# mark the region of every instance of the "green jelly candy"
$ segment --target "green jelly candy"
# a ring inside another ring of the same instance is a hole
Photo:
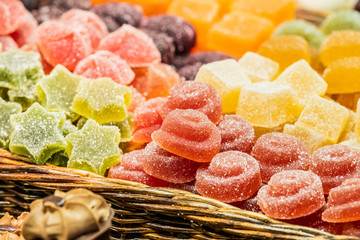
[[[127,117],[127,108],[131,102],[131,92],[130,88],[116,83],[109,78],[99,78],[97,79],[82,79],[79,84],[78,91],[73,100],[72,107],[74,112],[84,117],[94,119],[97,123],[102,124],[110,122],[117,122],[125,120]]]
[[[71,121],[67,119],[64,123],[62,127],[62,131],[64,136],[66,136],[72,132],[76,131],[79,129],[74,125],[73,125]]]
[[[30,85],[26,87],[25,87],[22,89],[18,90],[14,90],[12,89],[7,92],[10,101],[20,103],[22,107],[23,110],[27,110],[33,103],[37,102],[37,97],[35,93],[35,85]]]
[[[11,89],[20,90],[28,86],[36,83],[38,79],[42,78],[44,75],[41,62],[40,54],[33,52],[27,52],[16,49],[14,49],[1,53],[0,54],[0,87],[3,87]]]
[[[344,30],[351,30],[360,31],[360,13],[356,11],[352,10],[347,10],[345,11],[341,11],[335,12],[328,16],[323,22],[321,26],[321,28],[322,32],[326,35],[328,35],[335,31]]]
[[[9,138],[11,133],[13,129],[10,122],[10,116],[14,114],[21,113],[22,109],[20,104],[16,103],[8,102],[0,98],[0,146],[1,148],[5,148],[7,147]]]
[[[66,150],[69,157],[68,167],[85,170],[98,174],[103,175],[108,168],[120,162],[120,157],[122,153],[121,149],[119,148],[120,138],[120,134],[118,128],[113,126],[103,126],[98,124],[90,118],[85,124],[82,129],[71,133],[66,136],[67,145]]]
[[[120,131],[121,137],[120,142],[128,142],[131,140],[133,131],[134,129],[134,124],[133,113],[129,112],[128,111],[128,116],[124,121],[118,122],[111,122],[104,125],[114,126],[118,127],[119,131]]]
[[[57,113],[53,112],[49,112],[38,103],[34,103],[28,110],[22,113],[11,115],[10,120],[14,129],[10,138],[9,148],[11,152],[27,156],[37,164],[43,164],[55,153],[65,149],[66,143],[62,130],[63,124],[66,118],[64,113],[60,112]]]
[[[65,150],[58,152],[52,155],[50,159],[47,162],[54,165],[64,167],[66,167],[69,159],[67,154]]]
[[[45,77],[40,80],[39,81],[36,88],[36,92],[39,98],[40,103],[49,111],[63,111],[73,120],[77,118],[77,114],[76,114],[71,110],[71,106],[79,83],[82,78],[79,76],[73,74],[62,65],[57,65],[48,76]]]
[[[309,44],[309,45],[317,48],[321,48],[320,47],[324,38],[323,34],[316,26],[309,22],[302,20],[292,20],[283,23],[275,30],[274,35],[297,35],[303,37]]]
[[[80,117],[77,122],[76,125],[78,129],[82,129],[83,125],[84,126],[88,119],[83,117]]]

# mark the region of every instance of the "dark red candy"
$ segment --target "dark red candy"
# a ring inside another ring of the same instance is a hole
[[[170,64],[172,61],[174,57],[175,51],[175,46],[172,38],[168,36],[168,35],[164,33],[160,33],[152,30],[143,29],[143,31],[149,35],[152,39],[157,47],[161,54],[161,62],[168,64]]]
[[[201,51],[193,53],[192,53],[188,56],[185,58],[184,63],[185,67],[187,65],[192,65],[196,63],[200,63],[205,64],[226,59],[233,58],[233,57],[219,52],[213,51]]]
[[[177,71],[179,75],[180,76],[185,80],[194,80],[196,76],[196,75],[200,68],[203,64],[198,62],[192,65],[187,65],[182,67]]]

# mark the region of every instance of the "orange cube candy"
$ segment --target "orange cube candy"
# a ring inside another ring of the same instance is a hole
[[[256,52],[262,43],[270,37],[274,29],[273,23],[269,20],[252,14],[240,12],[232,12],[234,13],[227,14],[209,30],[207,45],[210,49],[220,51],[239,58],[246,52],[251,51]]]
[[[217,0],[217,3],[218,1],[220,7],[219,11],[219,15],[221,16],[224,15],[224,14],[229,12],[230,8],[234,1],[235,0]]]
[[[252,1],[246,0],[235,0],[230,8],[231,11],[241,11],[248,12],[267,18],[272,21],[277,25],[283,22],[295,18],[295,5],[294,0],[250,0]]]
[[[269,58],[278,63],[279,63],[280,67],[279,71],[282,72],[286,68],[299,60],[303,59],[309,63],[311,62],[310,57],[310,52],[308,42],[303,38],[299,36],[291,35],[284,35],[280,36],[275,36],[271,38],[267,41],[262,44],[258,52],[262,56]]]

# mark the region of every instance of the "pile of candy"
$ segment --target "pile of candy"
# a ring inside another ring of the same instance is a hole
[[[251,1],[237,0],[219,5],[217,1],[162,1],[163,10],[183,17],[167,14],[144,16],[141,7],[127,3],[106,3],[94,6],[88,1],[49,1],[42,3],[24,1],[31,14],[19,0],[2,0],[0,4],[0,83],[0,147],[30,158],[37,164],[52,164],[86,170],[109,177],[140,182],[151,186],[180,188],[292,223],[305,225],[337,234],[360,235],[360,106],[360,85],[358,81],[360,74],[360,13],[352,10],[335,12],[326,19],[320,28],[304,20],[292,20],[295,6],[291,0],[268,1],[262,0]],[[155,14],[161,7],[151,12],[152,0],[141,3],[146,14]],[[206,42],[227,54],[210,51],[192,51],[201,49]],[[197,13],[189,22],[184,9],[191,9]],[[241,21],[239,31],[231,30]]]

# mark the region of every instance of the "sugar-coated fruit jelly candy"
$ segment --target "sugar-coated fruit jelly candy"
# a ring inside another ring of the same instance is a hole
[[[142,105],[137,108],[134,113],[134,123],[135,121],[134,131],[132,139],[135,142],[152,142],[151,135],[152,133],[160,128],[163,121],[158,111],[159,107],[166,101],[166,98],[159,97],[155,98],[149,100]]]
[[[242,116],[254,126],[258,127],[271,128],[296,120],[300,114],[301,106],[295,92],[287,85],[282,85],[272,82],[265,81],[250,84],[243,87],[240,93],[236,114]]]
[[[12,89],[8,90],[7,94],[10,101],[12,102],[16,102],[21,104],[23,110],[25,110],[29,108],[32,104],[38,101],[38,99],[35,92],[35,85],[30,85],[20,89]]]
[[[194,81],[188,81],[184,82],[181,82],[175,85],[171,90],[166,102],[163,106],[159,111],[160,115],[164,118],[166,118],[170,112],[176,109],[194,109],[199,111],[205,114],[210,120],[216,124],[221,120],[222,116],[222,109],[220,96],[214,87],[206,83]]]
[[[10,122],[10,116],[14,114],[20,113],[22,110],[22,108],[20,104],[6,101],[0,97],[0,148],[4,148],[7,147],[8,142],[10,135],[13,130],[13,129]]]
[[[74,74],[81,75],[88,78],[93,78],[108,77],[117,83],[124,85],[127,85],[131,83],[135,76],[134,72],[132,71],[130,67],[125,60],[122,59],[117,55],[108,51],[103,51],[101,50],[91,55],[86,57],[79,62],[74,70]]]
[[[42,4],[47,4],[63,9],[67,10],[74,9],[74,8],[77,9],[88,10],[90,9],[92,5],[91,0],[73,1],[75,0],[49,0]]]
[[[5,35],[14,32],[26,19],[26,10],[24,6],[20,0],[2,0],[0,3],[0,35]]]
[[[193,181],[191,182],[182,184],[176,183],[169,183],[169,188],[173,188],[182,190],[190,192],[195,194],[199,194],[198,193],[196,190],[195,185],[195,181]]]
[[[11,37],[7,35],[0,35],[0,43],[1,47],[0,48],[0,52],[9,50],[13,48],[18,48],[18,46],[14,39]]]
[[[257,202],[257,193],[255,193],[252,197],[242,201],[236,202],[230,204],[241,209],[248,211],[256,212],[261,213],[261,210]]]
[[[199,51],[197,52],[191,53],[187,56],[186,57],[183,62],[185,66],[188,65],[192,65],[198,63],[206,64],[231,58],[232,60],[233,58],[233,57],[229,55],[220,52],[214,51]]]
[[[359,31],[360,29],[360,13],[357,11],[351,10],[347,10],[345,11],[338,11],[334,12],[327,17],[322,23],[321,25],[321,29],[325,35],[329,35],[333,32],[343,30],[354,30]]]
[[[177,109],[169,113],[163,122],[160,129],[156,131],[152,134],[152,139],[162,148],[174,154],[198,162],[210,162],[213,157],[219,152],[221,143],[221,136],[220,132],[214,123],[209,120],[202,112],[190,109],[185,110]]]
[[[238,61],[238,63],[242,69],[244,69],[245,72],[252,82],[271,81],[278,75],[279,67],[279,63],[275,62],[268,58],[266,58],[256,53],[250,52],[246,52]]]
[[[42,6],[38,9],[31,12],[39,24],[52,19],[56,19],[60,18],[63,13],[67,11],[66,10],[62,8],[59,8],[54,6],[48,5],[50,6],[47,5],[43,6]]]
[[[262,56],[269,58],[278,63],[280,67],[280,73],[286,68],[292,64],[302,59],[310,63],[310,54],[309,45],[305,39],[299,36],[289,35],[283,35],[281,36],[273,36],[267,41],[262,44],[258,52]]]
[[[196,63],[192,65],[186,65],[182,67],[177,71],[180,77],[184,79],[185,81],[188,80],[195,80],[197,74],[200,68],[203,64],[199,62]]]
[[[235,12],[224,15],[222,19],[213,25],[209,31],[208,36],[207,45],[210,49],[220,51],[233,56],[240,58],[245,52],[250,51],[256,52],[259,49],[260,45],[270,37],[274,29],[274,25],[270,20],[248,13]]]
[[[126,61],[132,67],[145,67],[150,65],[154,63],[159,63],[161,60],[161,54],[152,40],[146,33],[129,25],[125,24],[120,27],[120,28],[113,32],[109,34],[104,38],[100,42],[98,50],[107,50],[114,53]]]
[[[73,100],[71,108],[76,113],[87,118],[91,118],[100,124],[116,121],[122,121],[126,119],[127,115],[127,108],[131,102],[131,91],[128,87],[117,84],[109,78],[100,78],[96,79],[81,79],[79,85],[78,90]]]
[[[137,68],[132,68],[135,74],[135,78],[131,84],[135,88],[144,96],[148,99],[158,97],[165,97],[169,95],[170,89],[180,81],[179,75],[176,72],[170,65],[160,63],[158,64],[153,64],[147,67]]]
[[[67,23],[62,22],[57,20],[52,20],[43,22],[37,29],[37,45],[41,53],[45,60],[53,66],[55,66],[58,64],[62,64],[71,71],[74,70],[78,62],[87,56],[91,54],[92,50],[91,42],[89,36],[88,32],[83,29],[77,29],[71,26]],[[63,49],[60,52],[59,49]]]
[[[216,89],[220,96],[222,104],[222,111],[225,113],[234,113],[237,107],[235,103],[238,101],[241,88],[251,82],[243,69],[242,69],[235,59],[226,59],[224,60],[218,61],[202,65],[199,70],[196,76],[195,81],[204,82],[212,86]]]
[[[37,103],[34,103],[26,112],[15,114],[10,116],[10,120],[14,130],[13,131],[10,140],[9,148],[11,152],[26,156],[28,157],[37,164],[43,164],[55,153],[64,150],[66,146],[66,143],[62,131],[62,126],[65,120],[65,113],[57,113],[49,112]]]
[[[128,106],[127,110],[131,112],[134,112],[136,108],[137,108],[142,105],[146,102],[146,98],[135,88],[131,86],[129,86],[129,87],[131,91],[132,100],[130,105]]]
[[[353,222],[349,222],[341,224],[342,227],[343,225],[341,235],[350,236],[360,237],[360,221],[357,221]],[[332,223],[338,225],[340,224]],[[338,235],[340,235],[339,233]]]
[[[175,183],[186,183],[195,180],[196,171],[200,165],[200,163],[178,156],[163,149],[159,146],[154,141],[146,145],[144,155],[145,153],[145,158],[143,162],[143,168],[145,172],[152,176],[163,180],[168,182]]]
[[[21,1],[24,5],[25,8],[29,11],[31,11],[39,8],[40,4],[40,0],[21,0]]]
[[[128,111],[128,115],[126,119],[122,121],[118,122],[110,122],[103,125],[110,126],[114,126],[118,127],[121,136],[120,141],[121,143],[125,142],[129,142],[132,138],[132,134],[134,129],[134,118],[133,113],[129,112]]]
[[[73,9],[64,13],[61,17],[61,21],[65,23],[70,25],[74,24],[77,28],[83,28],[84,31],[87,31],[91,41],[91,45],[94,50],[98,47],[100,40],[104,38],[108,33],[107,27],[100,17],[93,13],[89,11],[86,11],[78,9]]]
[[[155,30],[142,29],[143,31],[151,37],[159,51],[161,55],[161,61],[162,63],[171,64],[172,61],[175,55],[175,47],[173,39],[168,35],[165,33],[154,31]]]
[[[322,220],[329,222],[349,222],[356,221],[360,220],[360,205],[359,201],[360,195],[360,178],[353,178],[345,180],[340,186],[331,189],[329,194],[328,203],[328,208],[323,212],[322,216]]]
[[[321,46],[320,58],[322,63],[326,66],[330,65],[333,62],[340,59],[360,56],[360,32],[351,30],[345,30],[339,31],[334,32],[326,38]]]
[[[322,182],[325,195],[328,194],[331,189],[340,185],[343,181],[347,179],[356,177],[360,177],[360,151],[345,145],[339,144],[331,145],[320,148],[313,153],[313,158],[310,164],[310,170],[319,176]]]
[[[15,40],[19,47],[21,47],[26,44],[31,44],[36,42],[36,29],[38,25],[38,24],[36,20],[32,15],[30,12],[26,12],[24,21],[16,30],[16,31],[11,33],[10,36]]]
[[[261,182],[260,170],[259,165],[255,159],[249,155],[245,153],[237,151],[228,151],[217,154],[212,160],[209,165],[205,164],[199,168],[196,174],[196,180],[195,185],[197,190],[201,195],[219,200],[225,202],[233,202],[245,200],[249,198],[260,188]]]
[[[220,152],[234,150],[243,152],[250,153],[253,146],[255,142],[255,135],[254,130],[252,126],[248,121],[241,117],[236,115],[225,115],[218,125],[220,131],[221,137],[221,143]]]
[[[121,156],[121,162],[113,166],[109,170],[108,177],[137,182],[145,184],[149,186],[156,187],[167,187],[168,183],[167,182],[152,176],[146,173],[143,168],[144,163],[146,158],[145,154],[145,150],[135,150],[125,154]]]
[[[315,174],[309,171],[297,170],[286,170],[273,175],[267,185],[261,187],[258,193],[258,203],[262,211],[268,216],[278,219],[293,219],[306,216],[320,209],[325,203],[324,195],[320,178]]]
[[[318,96],[314,96],[309,99],[298,120],[295,125],[314,131],[326,137],[329,141],[336,144],[341,134],[344,129],[349,118],[349,110],[335,102],[322,98]]]
[[[308,170],[309,165],[311,161],[311,155],[304,144],[297,138],[288,134],[280,133],[272,132],[274,133],[268,133],[263,135],[258,139],[253,147],[251,154],[259,163],[261,171],[261,176],[264,183],[268,182],[273,175],[279,172],[286,170]]]

